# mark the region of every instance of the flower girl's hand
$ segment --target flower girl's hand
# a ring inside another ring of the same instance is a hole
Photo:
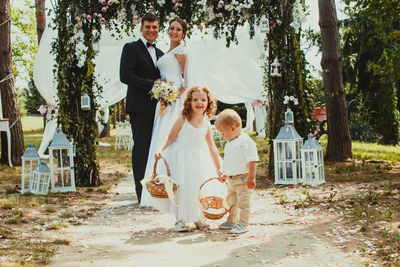
[[[248,189],[252,189],[256,188],[256,185],[255,178],[251,179],[252,178],[248,178],[246,182],[246,185]]]
[[[159,152],[155,153],[155,157],[154,155],[156,161],[157,160],[158,160],[162,158],[163,157],[162,152]]]

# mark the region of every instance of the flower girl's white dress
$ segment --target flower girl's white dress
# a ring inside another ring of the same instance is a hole
[[[209,178],[217,176],[214,163],[206,141],[206,135],[210,124],[208,123],[201,127],[195,127],[186,120],[185,120],[175,142],[168,148],[164,151],[164,156],[170,166],[172,179],[177,183],[179,187],[176,193],[175,204],[168,199],[160,199],[152,198],[149,204],[158,210],[176,215],[176,220],[182,220],[187,223],[199,221],[203,218],[202,211],[198,200],[199,188],[202,182]],[[158,165],[163,165],[164,163],[160,161]]]

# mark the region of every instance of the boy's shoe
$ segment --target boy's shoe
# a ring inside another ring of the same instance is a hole
[[[232,229],[232,228],[236,225],[231,223],[227,221],[219,225],[219,229],[228,230]]]
[[[246,227],[239,223],[235,225],[230,231],[231,234],[239,234],[247,232],[249,230]]]
[[[188,226],[182,221],[177,221],[175,224],[176,231],[181,232],[187,232],[188,230]]]
[[[194,224],[198,230],[199,229],[201,231],[206,231],[210,230],[209,224],[208,226],[207,224],[200,221],[198,221],[194,223]]]

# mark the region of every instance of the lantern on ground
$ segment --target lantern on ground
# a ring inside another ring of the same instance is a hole
[[[301,160],[300,149],[303,144],[303,139],[299,135],[296,130],[294,126],[294,119],[293,112],[288,108],[285,114],[285,123],[274,140],[273,139],[274,159],[275,184],[296,184],[302,181]]]
[[[81,109],[84,110],[90,110],[90,98],[85,92],[81,97]]]
[[[278,58],[275,58],[272,64],[271,65],[271,74],[269,74],[273,77],[281,77],[281,73],[279,71],[281,64],[279,62]]]
[[[51,192],[65,192],[76,191],[75,186],[74,168],[73,153],[73,146],[68,140],[64,133],[63,133],[59,127],[49,147],[50,170],[51,186]]]
[[[21,186],[21,193],[23,194],[26,192],[28,192],[32,181],[33,176],[33,172],[37,167],[39,165],[40,157],[38,153],[34,147],[33,143],[29,143],[27,148],[25,151],[24,155],[21,157],[22,161],[22,165]]]
[[[33,172],[33,176],[32,181],[30,185],[29,191],[34,194],[48,194],[50,175],[50,170],[47,165],[45,161],[41,161],[39,165],[37,167]]]
[[[310,133],[307,139],[301,149],[302,169],[303,183],[312,185],[325,183],[324,172],[323,153],[323,149],[316,139],[314,139],[313,134]]]

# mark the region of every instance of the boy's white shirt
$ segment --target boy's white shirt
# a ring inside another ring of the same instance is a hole
[[[223,170],[224,174],[228,176],[249,173],[249,167],[248,163],[252,161],[258,161],[259,159],[256,144],[247,134],[242,132],[238,137],[226,143],[225,150],[224,148]]]

